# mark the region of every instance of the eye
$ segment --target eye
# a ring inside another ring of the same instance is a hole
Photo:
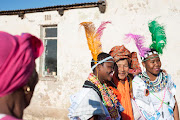
[[[114,69],[114,66],[108,66],[108,68]]]
[[[128,65],[124,65],[124,67],[130,67]]]
[[[151,59],[150,63],[154,63],[156,61],[152,60]]]

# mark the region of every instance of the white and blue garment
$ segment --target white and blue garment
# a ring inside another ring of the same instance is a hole
[[[142,116],[141,117],[147,120],[174,120],[173,113],[173,109],[175,105],[175,101],[174,97],[176,92],[176,86],[171,79],[170,75],[166,75],[165,73],[161,72],[160,73],[156,79],[152,84],[147,77],[147,75],[146,73],[142,73],[136,76],[135,77],[133,80],[133,92],[135,103]],[[149,92],[149,96],[145,95],[147,88]],[[162,101],[164,97],[164,103],[162,104]]]
[[[71,120],[87,120],[93,116],[96,115],[98,116],[98,120],[112,120],[108,111],[104,104],[103,104],[101,99],[96,91],[92,88],[82,88],[79,92],[71,96],[70,102],[71,100],[71,105],[69,109],[68,108],[69,112],[68,116],[70,119]],[[119,117],[115,120],[120,120],[121,116],[119,114]]]

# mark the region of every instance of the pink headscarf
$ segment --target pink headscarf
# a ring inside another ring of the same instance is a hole
[[[31,75],[35,65],[35,59],[39,57],[42,53],[44,49],[42,41],[34,36],[30,35],[32,34],[25,33],[20,36],[16,35],[17,36],[14,36],[8,33],[0,31],[0,97],[4,96],[22,87],[27,84],[28,81],[30,76]]]

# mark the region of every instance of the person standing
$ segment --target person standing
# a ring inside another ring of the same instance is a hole
[[[157,21],[154,20],[149,23],[149,29],[152,35],[152,43],[150,46],[150,48],[142,50],[140,46],[138,47],[138,44],[136,44],[138,48],[139,50],[140,55],[142,59],[142,64],[145,69],[145,71],[137,75],[133,80],[133,93],[135,102],[138,109],[141,114],[141,119],[152,120],[179,120],[179,115],[177,103],[175,96],[176,92],[176,86],[171,78],[171,76],[165,72],[161,70],[161,61],[159,55],[163,53],[163,48],[165,47],[166,43],[166,37],[164,27],[160,25]],[[142,40],[138,35],[133,35],[131,34],[136,42],[137,43]]]
[[[34,89],[38,81],[38,75],[35,69],[35,59],[39,57],[42,53],[44,49],[43,45],[41,40],[32,35],[28,33],[24,33],[20,36],[18,35],[14,36],[8,33],[0,31],[0,120],[15,120],[22,119],[24,110],[30,103],[31,99],[33,95]]]
[[[85,27],[86,35],[89,48],[91,51],[93,59],[92,58],[91,64],[91,68],[93,72],[89,74],[88,78],[85,82],[82,89],[78,92],[75,94],[71,96],[71,105],[69,109],[69,112],[68,117],[72,120],[118,120],[121,118],[120,114],[123,110],[123,108],[117,99],[116,95],[111,91],[107,85],[107,81],[111,81],[112,79],[113,74],[114,70],[114,63],[113,59],[109,54],[102,52],[102,46],[100,40],[103,30],[104,29],[106,24],[111,22],[103,22],[97,30],[95,28],[93,23],[91,22],[84,22],[80,24]]]
[[[117,46],[113,47],[109,53],[113,58],[115,62],[115,73],[111,82],[109,82],[109,86],[111,90],[115,93],[119,101],[124,108],[125,110],[121,113],[122,119],[123,120],[134,120],[134,115],[132,106],[131,101],[133,96],[132,87],[132,80],[134,75],[135,75],[142,71],[141,70],[138,60],[136,52],[132,52],[132,53],[123,45],[121,46]]]

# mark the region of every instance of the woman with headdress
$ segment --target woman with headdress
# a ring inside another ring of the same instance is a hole
[[[17,36],[14,36],[8,33],[0,31],[0,120],[13,120],[22,119],[24,110],[30,103],[33,93],[35,87],[38,81],[38,77],[37,73],[35,69],[35,59],[39,57],[42,53],[44,48],[42,43],[41,40],[30,34],[26,33],[25,33],[20,36],[16,35]]]
[[[113,75],[113,79],[109,84],[110,89],[115,93],[119,101],[125,110],[121,113],[122,119],[123,120],[134,120],[133,110],[132,109],[131,98],[133,97],[132,92],[132,82],[133,76],[141,72],[141,69],[138,61],[136,52],[132,52],[132,53],[123,45],[121,46],[116,46],[111,49],[110,54],[113,58],[115,63],[115,74]]]
[[[100,40],[100,36],[102,35],[102,32],[105,27],[104,26],[110,22],[105,22],[101,24],[96,33],[94,25],[92,22],[84,22],[80,24],[83,25],[85,29],[89,48],[91,51],[93,58],[91,62],[91,66],[93,73],[90,73],[87,80],[85,82],[82,89],[77,93],[75,95],[71,96],[71,105],[69,109],[69,115],[68,115],[71,120],[120,120],[121,116],[120,117],[120,112],[124,110],[123,109],[114,93],[107,87],[107,81],[111,81],[114,69],[114,63],[113,59],[109,54],[105,53],[102,52],[102,48]]]
[[[133,80],[133,93],[135,102],[138,109],[141,114],[141,119],[152,120],[179,120],[179,116],[177,102],[175,98],[176,85],[175,85],[170,76],[161,70],[161,61],[158,55],[163,53],[163,48],[165,47],[166,43],[166,36],[164,31],[164,27],[160,25],[155,21],[153,21],[149,23],[149,29],[152,35],[152,42],[153,42],[150,48],[145,48],[147,49],[138,46],[140,42],[139,42],[141,38],[137,35],[129,34],[128,36],[134,39],[139,50],[141,58],[142,58],[142,65],[145,67],[146,71],[137,75]]]

